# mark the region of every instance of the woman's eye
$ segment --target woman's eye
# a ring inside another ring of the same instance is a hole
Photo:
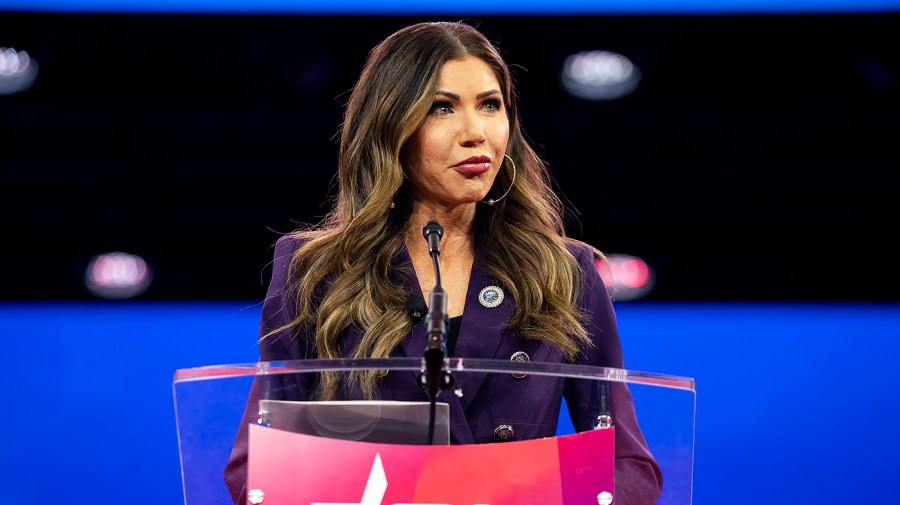
[[[497,99],[490,99],[485,101],[483,105],[485,108],[491,111],[498,111],[502,109],[502,104],[501,100]]]
[[[430,113],[437,114],[448,114],[452,112],[452,108],[450,102],[435,102],[430,109]]]

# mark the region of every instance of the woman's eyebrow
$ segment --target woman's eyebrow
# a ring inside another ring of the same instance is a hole
[[[460,95],[444,90],[438,90],[434,93],[437,95],[445,96],[457,101],[461,100]],[[477,94],[475,99],[480,99],[491,95],[500,94],[500,90],[492,89]]]
[[[460,99],[460,95],[447,91],[442,90],[438,90],[434,93],[437,95],[445,96],[454,100],[459,101]]]
[[[493,89],[479,93],[476,97],[478,99],[484,98],[484,97],[496,94],[500,94],[500,91],[496,89]]]

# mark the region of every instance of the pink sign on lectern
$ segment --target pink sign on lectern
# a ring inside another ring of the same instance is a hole
[[[486,444],[441,446],[385,444],[339,440],[296,433],[250,424],[248,470],[248,502],[252,504],[275,505],[574,505],[610,503],[614,494],[614,427],[564,436],[525,441]]]

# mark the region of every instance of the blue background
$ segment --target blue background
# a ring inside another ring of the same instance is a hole
[[[900,304],[704,303],[618,302],[617,309],[627,368],[696,378],[697,385],[694,503],[699,505],[775,503],[826,503],[842,496],[852,497],[852,503],[892,503],[896,494],[893,482],[895,455],[900,448],[900,394],[894,385],[900,342]],[[0,304],[0,330],[6,355],[3,383],[8,384],[3,428],[6,457],[2,459],[3,504],[32,505],[86,503],[101,495],[104,503],[173,504],[183,502],[172,390],[173,373],[180,368],[255,361],[259,306],[252,302],[184,303],[37,302]]]
[[[423,2],[412,0],[381,0],[376,2],[364,0],[100,0],[0,0],[0,9],[34,11],[77,12],[170,12],[193,13],[339,13],[367,14],[402,13],[451,13],[458,12],[468,14],[501,13],[527,14],[614,13],[644,14],[649,13],[733,13],[857,12],[888,11],[900,8],[898,0],[627,0],[569,0],[549,1],[492,0],[487,2],[475,0],[457,0],[453,2]]]

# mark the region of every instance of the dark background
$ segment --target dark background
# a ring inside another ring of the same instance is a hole
[[[0,267],[0,299],[90,299],[82,284],[86,263],[98,252],[123,251],[142,255],[154,269],[154,282],[144,299],[260,299],[264,294],[272,242],[299,222],[319,221],[332,190],[342,106],[370,48],[399,27],[416,21],[468,19],[495,41],[514,70],[519,87],[525,130],[551,168],[561,194],[571,203],[570,234],[609,252],[640,255],[656,270],[656,285],[646,300],[899,300],[896,232],[900,118],[900,14],[598,16],[386,16],[47,14],[0,12],[0,46],[26,50],[41,66],[33,89],[0,98],[0,221],[5,239]],[[568,96],[558,85],[559,68],[569,53],[597,49],[617,51],[634,60],[644,78],[636,93],[616,101],[591,103]]]

